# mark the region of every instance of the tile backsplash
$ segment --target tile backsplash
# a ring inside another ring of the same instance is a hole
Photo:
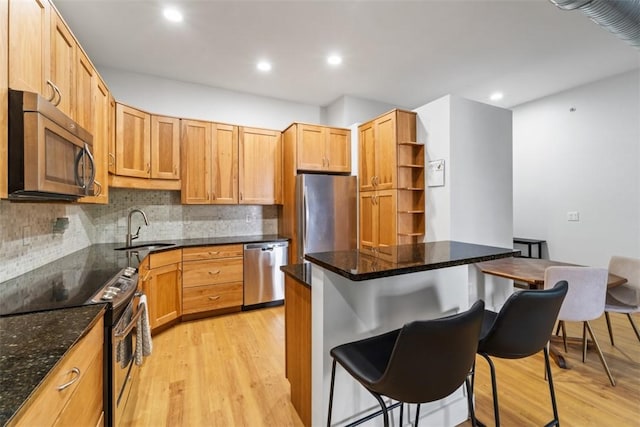
[[[264,234],[277,234],[277,206],[233,205],[181,205],[179,191],[153,191],[110,188],[110,201],[108,205],[59,204],[49,203],[15,203],[0,200],[0,283],[94,243],[124,242],[127,229],[127,217],[130,210],[136,208],[143,210],[148,218],[150,226],[145,226],[142,216],[136,214],[132,219],[132,233],[140,227],[140,241]],[[56,218],[69,218],[68,228],[62,233],[53,231]]]

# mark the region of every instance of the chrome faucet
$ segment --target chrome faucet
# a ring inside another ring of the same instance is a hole
[[[141,227],[138,227],[137,231],[134,236],[131,233],[131,222],[133,214],[137,212],[143,216],[144,221],[147,226],[150,224],[146,215],[142,210],[138,209],[134,209],[129,212],[128,217],[127,228],[126,243],[126,247],[130,247],[133,240],[138,238]]]

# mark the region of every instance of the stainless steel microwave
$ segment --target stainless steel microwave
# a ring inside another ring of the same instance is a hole
[[[92,154],[93,137],[89,132],[81,127],[39,94],[9,89],[8,170],[8,189],[10,200],[51,200],[74,201],[81,197],[94,195],[95,173],[95,163]]]

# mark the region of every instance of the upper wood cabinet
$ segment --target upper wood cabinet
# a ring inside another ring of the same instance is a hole
[[[172,117],[168,117],[151,115],[151,164],[150,177],[158,179],[180,179],[180,119]]]
[[[76,52],[77,46],[72,34],[60,16],[52,10],[51,15],[50,68],[49,79],[59,92],[59,99],[56,100],[58,108],[70,117],[75,117],[77,111],[74,103],[76,96],[76,70],[77,66],[76,59]]]
[[[238,181],[239,153],[239,128],[232,125],[189,120],[182,120],[182,159],[183,163],[182,188],[182,203],[189,204],[237,204],[239,200]]]
[[[125,105],[118,103],[116,105],[116,174],[126,176],[144,178],[149,178],[151,165],[150,142],[150,114]]]
[[[94,83],[95,87],[93,92],[95,96],[93,105],[94,117],[92,121],[93,125],[91,132],[93,136],[93,154],[96,167],[95,185],[96,195],[92,197],[84,197],[78,200],[83,203],[92,203],[109,204],[108,191],[109,147],[112,145],[113,133],[111,126],[113,122],[112,117],[111,96],[105,84],[100,78],[95,78]]]
[[[50,19],[51,7],[48,0],[22,0],[9,2],[9,88],[39,93],[49,99],[54,96],[53,87],[47,87],[46,82],[49,78],[49,61]]]
[[[350,130],[346,129],[298,123],[294,123],[283,132],[287,134],[291,134],[295,140],[295,158],[297,171],[315,171],[345,173],[351,173],[351,145]]]
[[[277,131],[244,127],[241,127],[239,141],[239,204],[260,204],[269,205],[282,203],[282,152],[281,133]]]
[[[116,123],[115,154],[111,160],[115,159],[115,168],[111,167],[117,177],[110,180],[111,184],[118,187],[159,189],[180,189],[180,172],[181,168],[180,153],[180,119],[172,117],[157,116],[116,102]],[[126,178],[145,178],[136,180]]]
[[[416,243],[425,232],[425,205],[424,144],[416,142],[416,114],[410,111],[392,110],[392,111],[359,126],[360,196],[360,248],[373,248],[394,245]]]
[[[77,49],[77,55],[76,78],[75,119],[80,126],[88,130],[93,134],[95,125],[95,97],[97,73],[90,61],[81,49]]]

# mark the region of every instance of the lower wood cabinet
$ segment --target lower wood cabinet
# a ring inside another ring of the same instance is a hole
[[[241,306],[243,302],[243,245],[222,245],[218,246],[189,248],[183,249],[183,266],[184,274],[182,282],[183,292],[183,314],[193,314],[221,309],[227,309]]]
[[[104,338],[103,319],[101,318],[92,328],[71,350],[38,388],[22,410],[8,425],[13,426],[95,426],[102,425],[104,415],[103,394],[103,352]]]
[[[182,315],[182,298],[181,273],[182,249],[155,253],[148,256],[139,267],[139,275],[142,289],[147,297],[149,320],[152,331],[177,319]]]

